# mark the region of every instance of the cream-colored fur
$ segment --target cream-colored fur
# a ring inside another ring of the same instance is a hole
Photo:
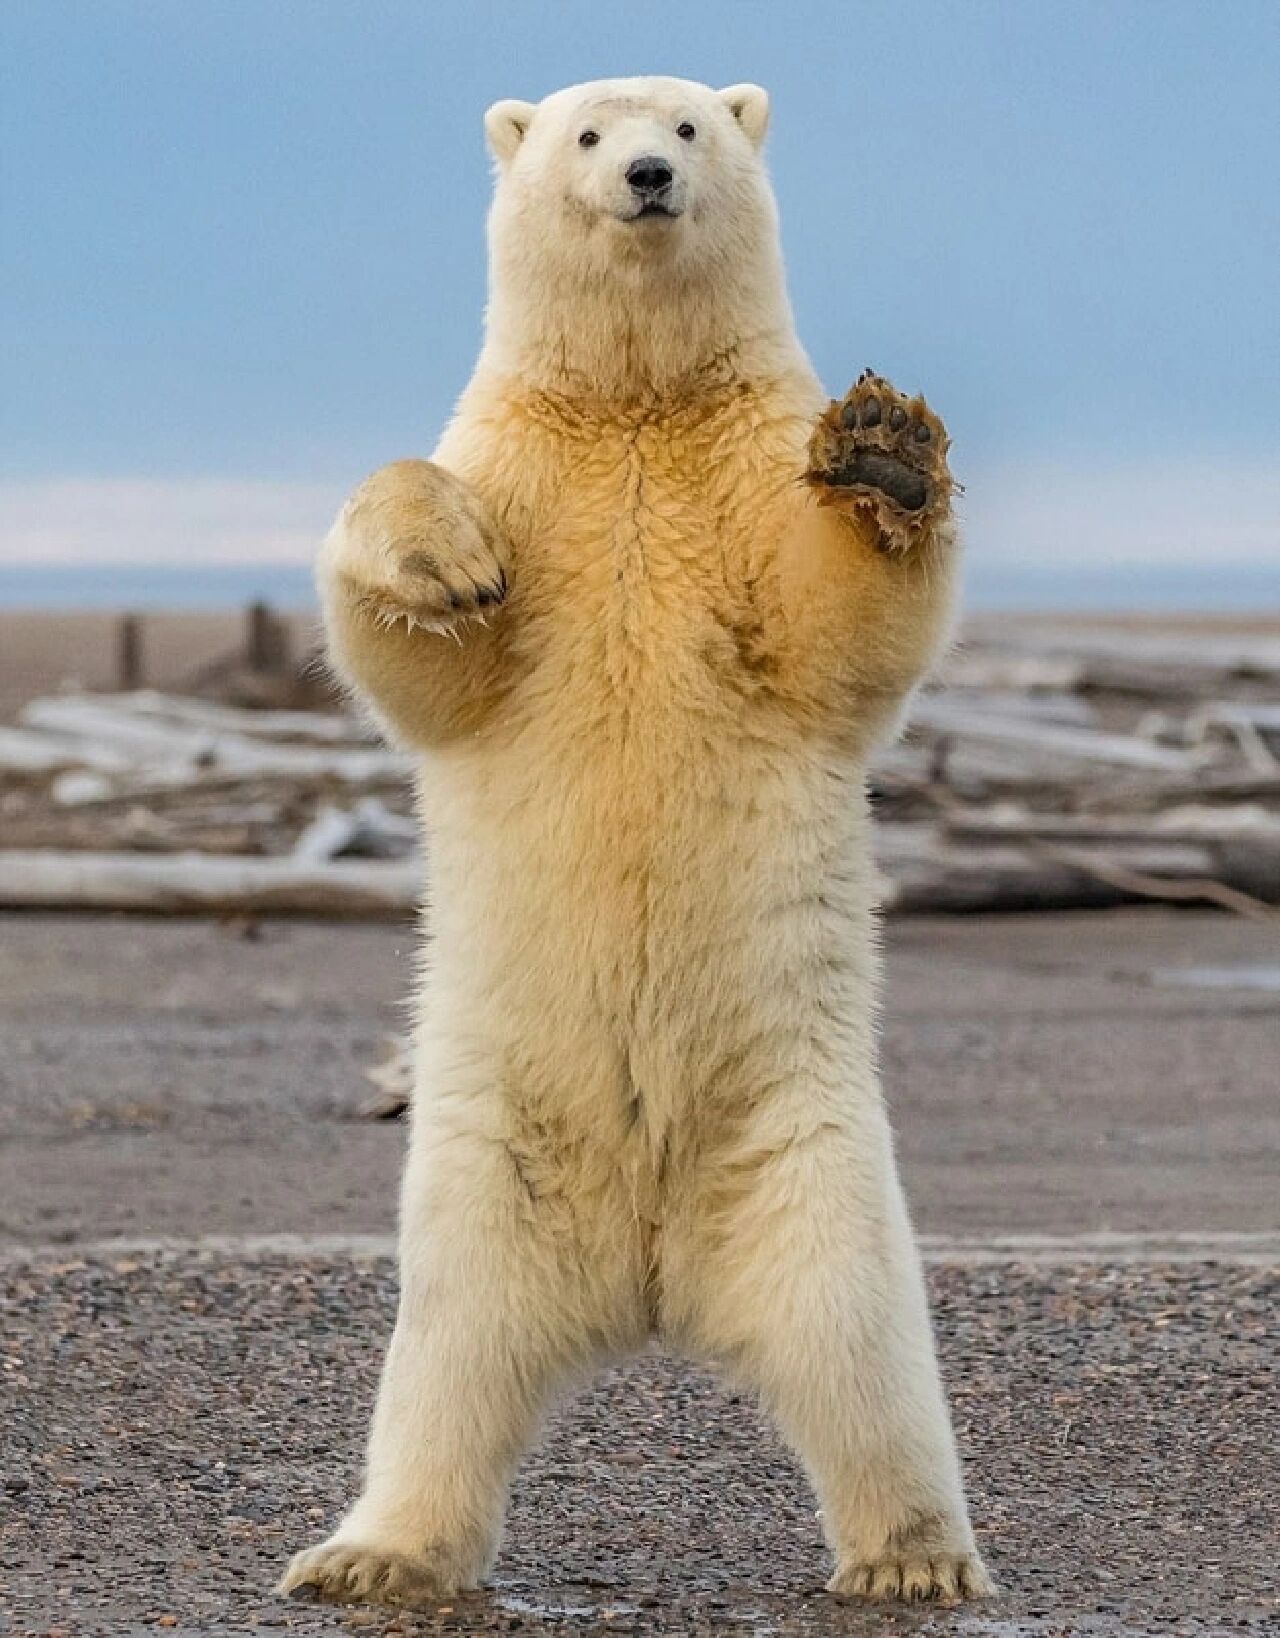
[[[332,1598],[420,1603],[475,1584],[494,1559],[507,1485],[549,1399],[572,1376],[657,1334],[760,1391],[817,1487],[840,1593],[941,1597],[985,1590],[938,1378],[922,1283],[877,1080],[874,1018],[878,972],[863,767],[948,627],[951,551],[945,516],[909,542],[888,537],[864,505],[821,505],[801,479],[824,396],[794,335],[783,282],[773,201],[758,154],[768,112],[763,91],[650,79],[599,83],[489,111],[488,136],[497,160],[487,337],[474,377],[433,458],[385,467],[356,491],[324,547],[320,578],[334,665],[394,738],[421,755],[420,802],[429,841],[429,945],[401,1229],[402,1301],[374,1419],[365,1491],[329,1543],[297,1557],[284,1584]],[[672,164],[681,215],[634,221],[625,165],[653,153]]]

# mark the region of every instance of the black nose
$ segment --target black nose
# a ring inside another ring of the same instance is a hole
[[[673,171],[671,165],[661,157],[649,155],[638,158],[629,164],[625,173],[626,179],[636,193],[651,197],[662,194],[670,188],[673,181]]]

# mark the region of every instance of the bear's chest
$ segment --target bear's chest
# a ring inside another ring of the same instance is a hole
[[[777,543],[794,489],[799,456],[791,437],[749,438],[746,429],[728,417],[689,427],[602,428],[594,439],[565,440],[541,454],[541,479],[528,509],[513,508],[516,606],[525,658],[540,680],[596,691],[599,698],[699,709],[760,682]]]

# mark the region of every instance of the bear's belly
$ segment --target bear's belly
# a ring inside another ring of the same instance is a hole
[[[430,834],[432,961],[461,1016],[477,1017],[525,1057],[543,1055],[549,1075],[588,1040],[599,1064],[625,1063],[626,1078],[669,1108],[696,1094],[712,1069],[775,1020],[773,1034],[807,1039],[838,1017],[866,1012],[867,996],[849,1011],[847,977],[872,970],[868,922],[872,890],[860,772],[817,748],[707,740],[699,724],[676,746],[670,721],[665,734],[636,745],[585,736],[572,751],[558,740],[466,753],[432,769],[423,797]]]
[[[606,746],[559,765],[545,756],[506,759],[481,752],[437,772],[426,804],[429,821],[431,970],[424,1006],[424,1092],[461,1088],[469,1111],[452,1104],[448,1119],[503,1133],[540,1189],[610,1223],[663,1224],[719,1158],[751,1154],[756,1130],[801,1131],[846,1097],[850,1075],[870,1075],[876,966],[863,800],[823,758],[797,750],[771,763],[723,745],[649,766],[610,757]]]

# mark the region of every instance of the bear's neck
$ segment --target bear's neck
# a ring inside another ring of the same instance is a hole
[[[572,398],[640,405],[674,402],[736,382],[766,381],[809,367],[797,340],[779,261],[768,259],[751,268],[720,269],[715,277],[681,275],[673,269],[630,266],[605,279],[562,272],[556,278],[528,278],[526,269],[500,266],[494,258],[480,371],[519,379],[526,386]]]

